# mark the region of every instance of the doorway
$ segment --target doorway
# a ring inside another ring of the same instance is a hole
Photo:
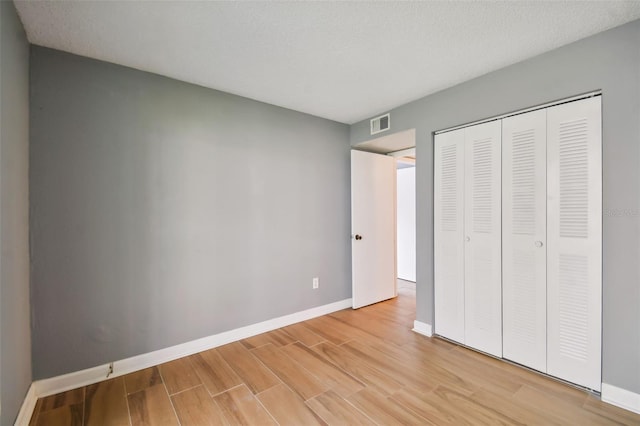
[[[397,178],[396,218],[397,236],[397,278],[398,294],[410,292],[415,296],[416,274],[416,218],[415,153],[415,148],[393,154],[396,156]]]
[[[361,198],[362,186],[362,169],[358,173],[358,185],[355,189],[353,154],[352,155],[352,251],[354,309],[365,304],[355,303],[356,298],[360,300],[366,299],[369,304],[378,302],[390,297],[400,296],[408,298],[407,302],[413,306],[413,315],[415,315],[416,256],[415,251],[415,170],[416,165],[415,152],[415,129],[411,129],[361,143],[353,147],[355,151],[365,151],[382,160],[386,158],[382,163],[392,163],[392,168],[386,175],[388,180],[381,184],[376,173],[371,172],[371,186],[370,190],[375,192],[378,188],[392,186],[395,193],[391,199],[393,203],[392,209],[394,214],[384,221],[378,221],[376,230],[369,230],[369,235],[363,236],[360,231],[363,218],[356,215],[355,210],[363,211],[359,208],[354,208],[354,202]],[[381,282],[371,283],[371,269],[379,266],[380,262],[389,262],[395,272],[391,276],[386,274]],[[369,249],[368,253],[385,253],[384,258],[362,259],[363,244],[383,244],[373,249]],[[370,288],[380,289],[383,285],[387,290],[379,293],[387,295],[378,301],[375,297],[369,297]],[[373,238],[366,238],[379,230],[382,235],[392,233],[395,237],[381,239],[379,243]],[[369,208],[370,216],[375,216],[377,212],[374,208]],[[378,182],[372,183],[375,178]]]

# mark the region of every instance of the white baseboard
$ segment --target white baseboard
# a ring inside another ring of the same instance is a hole
[[[15,426],[19,426],[28,425],[29,423],[36,405],[38,397],[36,393],[36,388],[32,383],[29,388],[15,422]]]
[[[636,413],[640,414],[640,394],[636,393],[604,383],[602,383],[601,392],[601,399],[602,401],[619,407]]]
[[[432,332],[432,326],[429,324],[419,321],[415,320],[414,323],[414,328],[411,330],[419,334],[421,334],[428,337],[432,337],[433,333]]]
[[[170,347],[113,362],[113,372],[108,378],[121,376],[136,371],[210,349],[299,322],[351,307],[353,300],[349,298],[336,302],[268,320]],[[109,363],[88,369],[34,382],[32,386],[35,390],[36,399],[96,383],[105,380],[109,369]]]

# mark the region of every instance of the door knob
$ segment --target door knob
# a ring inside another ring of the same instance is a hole
[[[355,236],[355,240],[362,240],[362,236],[357,234]]]
[[[535,241],[535,246],[539,248],[543,246],[543,242],[541,241]]]
[[[471,238],[468,236],[464,239],[468,242],[470,242]]]

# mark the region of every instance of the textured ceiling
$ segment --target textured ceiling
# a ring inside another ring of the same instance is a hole
[[[236,2],[144,1],[48,1],[16,0],[16,5],[31,43],[148,71],[345,123],[352,123],[445,88],[640,17],[640,1],[583,1],[363,2]]]

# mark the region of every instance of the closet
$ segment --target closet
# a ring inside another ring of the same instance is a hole
[[[434,149],[434,232],[435,330],[436,334],[495,356],[504,358],[590,389],[599,390],[601,382],[601,254],[602,240],[601,97],[594,96],[437,134]]]

